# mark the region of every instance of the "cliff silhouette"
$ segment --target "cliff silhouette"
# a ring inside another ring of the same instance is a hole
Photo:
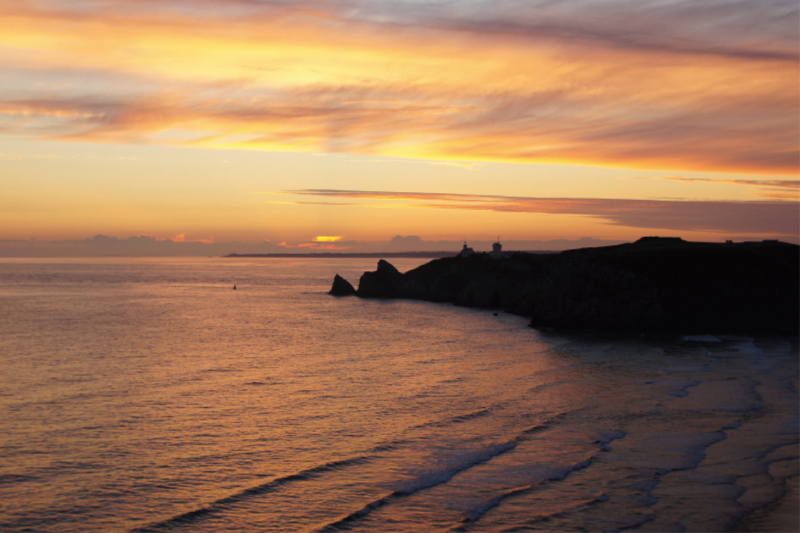
[[[572,250],[554,254],[515,253],[505,257],[493,257],[489,254],[437,259],[403,274],[386,261],[380,260],[376,271],[363,273],[355,294],[364,298],[402,298],[451,303],[462,306],[495,309],[530,317],[532,327],[574,328],[656,333],[707,333],[730,334],[757,333],[800,334],[800,246],[774,241],[743,243],[708,243],[688,242],[678,238],[645,237],[634,243],[613,246]]]

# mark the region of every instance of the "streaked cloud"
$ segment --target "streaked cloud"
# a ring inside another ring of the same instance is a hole
[[[519,2],[508,0],[464,2],[442,1],[356,1],[156,0],[0,1],[0,72],[8,81],[0,91],[0,134],[21,137],[289,151],[339,152],[448,161],[499,161],[564,163],[639,168],[796,175],[798,170],[799,105],[797,2],[780,0],[688,2],[635,1],[596,2],[581,0]]]
[[[756,188],[759,190],[758,195],[765,198],[782,199],[800,199],[800,180],[794,179],[728,179],[719,177],[713,178],[670,176],[655,178],[632,178],[636,179],[674,181],[684,183],[711,183],[720,185],[725,184],[737,185]]]
[[[377,201],[400,202],[405,207],[523,213],[555,214],[591,217],[610,224],[632,228],[684,231],[700,231],[747,235],[783,236],[797,241],[800,224],[800,209],[796,202],[780,201],[750,201],[639,200],[595,198],[542,198],[455,194],[445,193],[321,190],[295,190],[282,193],[305,197],[327,198],[329,205],[339,205],[336,199]],[[354,206],[358,203],[349,202],[342,205]],[[376,207],[373,202],[368,207]]]

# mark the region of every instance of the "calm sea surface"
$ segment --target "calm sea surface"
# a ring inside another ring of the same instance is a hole
[[[135,259],[0,260],[0,531],[71,532],[369,531],[375,532],[479,531],[719,531],[731,527],[736,518],[783,495],[785,478],[798,474],[798,339],[731,337],[700,339],[625,337],[537,332],[518,317],[439,304],[335,298],[325,294],[337,272],[356,284],[362,271],[375,269],[374,259]],[[402,272],[418,265],[419,260],[392,261]]]

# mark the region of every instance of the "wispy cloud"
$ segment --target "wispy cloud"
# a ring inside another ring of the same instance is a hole
[[[780,201],[739,202],[733,201],[711,201],[645,200],[590,198],[542,198],[442,193],[329,190],[295,190],[282,193],[305,197],[375,201],[400,202],[406,207],[504,212],[572,215],[596,218],[610,224],[634,228],[685,231],[702,231],[748,235],[789,236],[796,240],[800,227],[800,209],[796,202]],[[335,202],[327,202],[331,205],[340,205]],[[359,205],[350,201],[349,206]],[[313,201],[317,204],[325,202]]]
[[[795,1],[629,2],[598,3],[581,0],[519,2],[507,0],[469,2],[433,1],[148,0],[0,1],[0,74],[9,73],[0,94],[0,132],[7,135],[108,142],[144,142],[249,149],[340,152],[449,161],[507,161],[591,164],[640,168],[796,174],[798,169],[798,7]]]
[[[672,176],[665,176],[661,177],[634,177],[629,179],[648,180],[675,181],[685,183],[710,183],[718,185],[729,184],[757,188],[761,197],[779,199],[800,199],[800,180],[794,179],[743,179],[713,178]]]

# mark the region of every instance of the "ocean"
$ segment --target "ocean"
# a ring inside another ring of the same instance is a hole
[[[587,332],[536,331],[520,316],[416,301],[337,298],[327,294],[336,272],[356,285],[361,272],[375,269],[375,259],[110,258],[106,259],[2,259],[0,269],[0,532],[268,532],[623,531],[726,531],[744,514],[782,497],[787,479],[798,476],[798,339],[785,337],[709,336],[655,338]],[[403,272],[427,260],[397,259],[391,261]]]

